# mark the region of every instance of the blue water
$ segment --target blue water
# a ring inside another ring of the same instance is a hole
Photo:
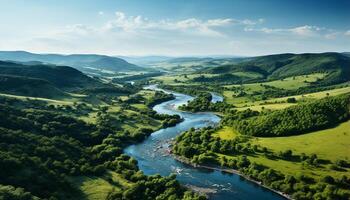
[[[217,171],[195,168],[177,161],[169,154],[169,142],[179,134],[193,127],[197,128],[216,125],[220,121],[219,117],[211,113],[191,113],[178,111],[176,108],[181,105],[186,103],[194,97],[178,93],[172,92],[175,96],[174,100],[169,101],[156,105],[153,109],[159,113],[166,114],[178,114],[185,120],[173,127],[162,129],[155,132],[141,144],[132,145],[125,149],[125,153],[137,159],[139,167],[146,175],[160,174],[165,176],[175,172],[179,181],[185,185],[191,185],[204,188],[209,188],[215,190],[215,193],[210,194],[210,199],[221,200],[231,199],[236,200],[281,200],[285,198],[243,178],[237,175],[224,173]],[[222,101],[222,98],[216,96],[212,93],[214,101]],[[146,88],[154,90],[162,90],[153,85]],[[169,91],[164,91],[169,93]]]

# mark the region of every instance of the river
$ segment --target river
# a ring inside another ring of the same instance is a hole
[[[162,90],[153,85],[146,87],[146,89],[161,90],[165,92],[174,94],[175,99],[157,105],[153,108],[156,112],[164,114],[178,114],[185,120],[175,126],[159,130],[153,133],[143,143],[132,145],[125,149],[125,153],[135,158],[138,162],[139,168],[147,175],[159,174],[165,176],[173,173],[177,173],[177,180],[184,185],[205,188],[216,192],[209,195],[209,199],[218,200],[281,200],[285,198],[267,189],[245,179],[235,174],[229,174],[210,170],[195,168],[189,165],[184,164],[176,160],[169,154],[169,142],[182,132],[188,130],[193,127],[197,128],[216,125],[221,119],[214,114],[209,112],[201,113],[194,113],[184,112],[177,110],[177,106],[184,104],[193,99],[193,97],[183,94]],[[212,93],[213,97],[213,101],[222,101],[222,97]]]

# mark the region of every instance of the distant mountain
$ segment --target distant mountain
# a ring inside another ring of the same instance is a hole
[[[120,58],[102,55],[90,54],[74,54],[70,55],[50,54],[37,54],[24,51],[0,51],[0,60],[22,62],[29,62],[36,61],[48,64],[62,65],[71,66],[80,70],[85,71],[86,68],[92,68],[100,70],[108,70],[117,72],[140,71],[145,71],[146,69],[130,63]]]
[[[147,66],[149,64],[161,62],[163,62],[174,58],[175,57],[161,56],[117,56],[115,57],[121,58],[125,60],[130,63],[137,64],[135,65]]]
[[[161,69],[167,71],[185,73],[189,73],[204,69],[208,67],[214,67],[226,64],[231,64],[239,62],[243,58],[237,57],[179,57],[175,58],[170,58],[166,60],[157,62],[149,63],[148,62],[147,66],[154,69]]]
[[[340,53],[306,53],[304,54],[282,54],[262,56],[244,59],[240,62],[235,64],[229,64],[211,68],[206,68],[199,73],[222,74],[235,73],[239,72],[254,73],[260,74],[265,79],[278,79],[292,76],[309,74],[316,72],[325,72],[329,73],[322,82],[326,84],[350,81],[350,58]]]
[[[12,76],[16,76],[20,77],[29,78],[39,79],[47,81],[56,87],[67,91],[87,88],[88,87],[97,87],[102,86],[102,83],[94,79],[89,77],[76,69],[66,66],[44,65],[45,64],[35,65],[26,65],[18,63],[10,62],[0,61],[0,75]]]
[[[343,52],[342,54],[346,56],[350,57],[350,52]]]

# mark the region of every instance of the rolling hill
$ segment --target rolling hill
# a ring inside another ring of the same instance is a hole
[[[46,64],[63,65],[71,66],[80,70],[84,71],[88,68],[92,68],[100,70],[108,70],[117,72],[140,71],[145,71],[146,69],[130,63],[120,58],[103,55],[89,54],[74,54],[70,55],[52,54],[37,54],[24,51],[0,51],[0,60],[12,61],[21,62],[29,62],[36,61],[41,62]]]
[[[69,96],[69,95],[57,88],[51,83],[47,81],[42,79],[30,78],[18,76],[14,76],[0,75],[0,92],[3,93],[15,95],[35,97],[54,98],[60,98]]]
[[[281,54],[264,56],[254,57],[238,63],[219,66],[220,67],[207,68],[201,71],[200,73],[214,74],[223,75],[223,74],[252,73],[260,74],[262,78],[258,79],[279,79],[293,76],[309,74],[319,72],[328,73],[328,75],[320,82],[324,84],[331,84],[343,82],[350,80],[350,58],[340,53],[322,53],[318,54],[310,53],[305,54]]]
[[[10,62],[0,61],[0,75],[22,77],[24,77],[20,80],[22,84],[30,82],[28,78],[38,84],[39,79],[47,82],[40,82],[47,86],[49,82],[53,86],[58,88],[62,90],[69,91],[88,88],[89,87],[101,87],[103,84],[96,80],[87,76],[81,72],[71,67],[65,66],[43,65],[45,64],[35,65],[25,65],[17,63]]]
[[[166,71],[183,73],[186,72],[190,73],[202,70],[206,68],[219,67],[217,66],[228,64],[233,64],[241,61],[246,59],[247,58],[237,57],[213,57],[215,58],[209,57],[177,57],[175,58],[171,58],[147,63],[145,66],[158,70],[161,69]]]

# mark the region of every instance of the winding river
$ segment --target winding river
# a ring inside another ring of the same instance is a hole
[[[161,90],[165,92],[174,94],[175,99],[156,105],[153,109],[159,113],[166,114],[178,114],[185,120],[173,127],[162,129],[155,132],[143,142],[139,144],[132,145],[125,149],[125,153],[137,159],[139,167],[147,175],[159,174],[165,176],[171,173],[176,173],[178,179],[182,184],[198,188],[205,188],[209,191],[216,191],[210,194],[210,199],[221,200],[281,200],[285,198],[277,194],[243,178],[238,175],[224,173],[217,171],[195,168],[175,160],[172,156],[168,154],[169,150],[169,141],[180,133],[193,127],[198,128],[218,124],[221,118],[209,112],[203,113],[196,113],[182,112],[175,109],[179,106],[194,98],[190,96],[174,92],[167,91],[157,88],[154,84],[145,88],[153,90]],[[212,93],[213,97],[213,101],[222,101],[222,97]]]

